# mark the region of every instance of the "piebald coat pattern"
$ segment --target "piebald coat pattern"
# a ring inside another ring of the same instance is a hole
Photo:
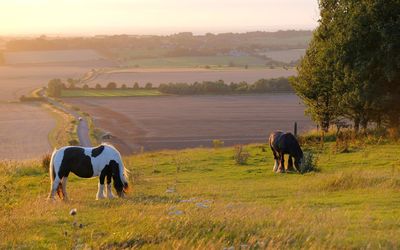
[[[114,187],[120,197],[123,196],[128,187],[128,183],[126,179],[127,172],[123,165],[120,153],[111,145],[103,144],[95,148],[89,147],[70,146],[64,147],[54,151],[52,155],[49,168],[51,183],[51,188],[49,198],[54,199],[56,191],[60,197],[66,200],[68,199],[66,188],[67,180],[70,172],[71,172],[82,178],[89,178],[99,176],[98,193],[97,191],[96,199],[100,199],[104,198],[104,190],[107,197],[112,198],[114,197],[111,190],[111,181],[113,181]],[[104,182],[106,178],[107,184],[106,189],[104,189]]]

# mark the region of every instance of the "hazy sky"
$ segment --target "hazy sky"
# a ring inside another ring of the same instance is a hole
[[[117,34],[125,33],[130,34],[166,34],[184,31],[191,31],[195,33],[216,32],[238,32],[260,30],[271,31],[281,29],[311,29],[317,26],[318,10],[317,0],[0,0],[0,35],[31,34],[61,34],[74,35]]]

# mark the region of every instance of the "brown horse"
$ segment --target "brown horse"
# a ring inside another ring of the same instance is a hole
[[[289,133],[285,133],[281,131],[277,131],[270,134],[269,139],[269,144],[273,153],[275,162],[273,170],[274,172],[285,173],[284,160],[284,155],[289,154],[288,166],[287,171],[296,171],[293,167],[293,163],[292,156],[295,160],[294,164],[297,171],[301,173],[301,166],[303,162],[303,153],[298,142],[296,138],[293,134]]]

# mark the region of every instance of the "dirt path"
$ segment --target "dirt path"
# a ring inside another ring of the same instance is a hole
[[[52,104],[59,109],[71,115],[76,119],[78,123],[77,128],[77,133],[79,140],[81,146],[86,147],[91,147],[91,145],[89,133],[89,128],[87,120],[87,118],[83,117],[80,116],[79,113],[73,110],[66,108],[65,106],[58,102],[53,99],[49,98],[45,96],[43,90],[39,92],[40,95],[46,98],[48,102]]]

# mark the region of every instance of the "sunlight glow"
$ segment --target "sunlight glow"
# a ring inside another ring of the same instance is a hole
[[[195,33],[216,32],[238,32],[260,30],[299,29],[311,29],[316,27],[318,18],[318,7],[317,0],[183,0],[55,0],[0,0],[1,17],[0,35],[23,34],[54,34],[77,35],[112,34],[128,33],[133,34],[165,34],[184,31],[191,31]]]

